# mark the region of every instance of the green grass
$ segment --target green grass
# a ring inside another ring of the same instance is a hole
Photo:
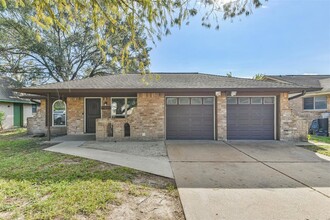
[[[326,143],[330,144],[330,137],[322,136],[309,135],[308,138],[308,140],[315,142],[319,142]]]
[[[328,156],[330,156],[330,145],[322,145],[322,143],[330,144],[330,137],[319,136],[309,135],[308,138],[308,140],[316,143],[318,145],[314,145],[304,146],[304,147],[314,152],[315,152]]]
[[[330,157],[330,146],[325,146],[321,145],[323,146],[314,145],[310,145],[308,146],[303,146],[306,148],[314,152],[316,152]]]
[[[122,202],[117,195],[126,191],[133,196],[146,195],[150,189],[148,186],[135,185],[133,181],[135,177],[143,175],[143,173],[132,169],[116,166],[81,158],[49,152],[41,150],[46,146],[42,145],[39,139],[27,139],[21,138],[17,139],[16,137],[22,137],[24,131],[18,131],[8,134],[0,133],[0,218],[16,219],[14,218],[35,219],[71,219],[78,215],[93,216],[99,219],[105,218],[107,213],[109,204],[119,204]]]

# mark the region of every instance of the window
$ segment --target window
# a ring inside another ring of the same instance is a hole
[[[179,105],[189,105],[190,103],[190,98],[182,97],[183,98],[179,98]]]
[[[303,101],[303,106],[304,110],[323,110],[327,109],[327,97],[325,96],[320,96],[316,97],[312,97],[304,98]]]
[[[213,98],[209,97],[205,97],[204,99],[203,97],[203,104],[206,105],[213,105]]]
[[[191,104],[194,105],[202,105],[202,98],[198,97],[193,97],[195,98],[191,98]]]
[[[265,97],[264,100],[264,104],[274,104],[274,98],[272,97]]]
[[[262,104],[262,98],[260,97],[251,97],[251,104]]]
[[[170,105],[177,105],[177,98],[167,98],[167,104]]]
[[[227,104],[237,104],[237,98],[233,97],[228,97],[227,100]]]
[[[240,97],[239,99],[238,97],[239,104],[250,104],[250,98],[248,97]]]
[[[36,113],[37,111],[37,104],[32,104],[32,113]]]
[[[56,100],[53,104],[52,108],[52,112],[53,126],[66,126],[66,103],[64,101],[60,100]]]
[[[137,105],[137,99],[135,98],[112,98],[111,111],[111,117],[118,118],[124,118],[132,114]]]
[[[327,97],[323,96],[319,96],[321,97],[316,97],[314,98],[315,102],[315,109],[327,109]]]

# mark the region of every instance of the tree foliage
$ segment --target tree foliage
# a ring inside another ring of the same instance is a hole
[[[105,39],[101,47],[99,40],[95,36],[93,29],[93,22],[89,20],[82,22],[78,22],[70,21],[70,17],[65,17],[65,31],[55,23],[46,28],[37,24],[29,18],[35,15],[35,10],[31,7],[17,8],[9,6],[5,9],[0,10],[0,72],[6,74],[20,82],[24,82],[25,85],[34,84],[39,84],[48,81],[66,81],[84,77],[90,77],[104,74],[135,71],[140,68],[143,69],[149,65],[149,48],[147,47],[146,38],[141,27],[133,32],[117,32],[107,35],[105,30],[99,31],[98,35]],[[126,48],[128,54],[125,54],[125,62],[118,60],[130,40],[132,34],[141,47],[137,48],[130,47]]]
[[[252,78],[255,80],[264,80],[265,79],[265,75],[263,74],[257,74]]]
[[[1,0],[2,6],[4,8],[11,4],[15,4],[15,7],[31,7],[35,9],[35,13],[28,18],[41,28],[47,30],[54,26],[58,27],[62,31],[72,32],[70,23],[80,23],[82,26],[86,22],[90,22],[90,27],[101,51],[103,56],[111,45],[108,45],[107,39],[114,34],[119,36],[123,33],[128,34],[128,38],[121,50],[121,53],[116,56],[117,60],[121,62],[121,66],[126,66],[130,59],[131,48],[137,51],[143,50],[145,46],[139,39],[137,33],[141,28],[150,41],[155,42],[155,39],[160,39],[165,35],[169,34],[171,27],[189,23],[189,18],[200,12],[202,25],[208,28],[213,27],[219,30],[219,19],[232,19],[237,16],[246,15],[251,14],[252,10],[261,6],[263,1],[268,0],[101,0],[14,0]],[[139,70],[145,73],[146,67],[142,61],[135,59],[139,64]],[[34,34],[36,39],[40,41],[42,37],[40,32],[36,31]]]

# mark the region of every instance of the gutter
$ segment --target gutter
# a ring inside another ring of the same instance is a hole
[[[301,92],[302,93],[288,98],[290,100],[292,100],[300,97],[305,95],[306,94],[306,90],[304,90]]]

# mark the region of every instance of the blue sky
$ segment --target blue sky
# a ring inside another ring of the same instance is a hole
[[[307,73],[320,74],[330,74],[330,0],[269,0],[262,8],[255,10],[251,16],[236,18],[233,22],[221,20],[219,32],[213,29],[207,29],[201,26],[199,18],[195,18],[191,21],[189,26],[185,26],[180,29],[176,28],[171,29],[172,34],[164,38],[154,46],[151,52],[151,71],[180,72],[204,72],[224,75],[231,71],[234,76],[245,77],[250,77],[258,73],[267,74],[303,74]]]

